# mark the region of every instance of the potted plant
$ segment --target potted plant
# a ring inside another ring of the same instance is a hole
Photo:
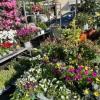
[[[30,40],[34,37],[32,36],[35,36],[35,32],[36,34],[38,30],[37,27],[33,26],[35,27],[31,26],[27,27],[29,26],[25,27],[24,27],[18,30],[17,31],[17,35],[20,41],[20,42],[24,43],[24,46],[30,48],[28,47],[32,47]]]
[[[37,24],[38,25],[36,26],[41,28],[40,34],[44,34],[46,29],[47,29],[47,25],[46,24],[42,22],[38,22]]]

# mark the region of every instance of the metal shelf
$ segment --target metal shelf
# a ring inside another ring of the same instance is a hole
[[[27,50],[27,48],[23,48],[19,49],[19,50],[14,52],[11,54],[0,59],[0,64],[1,64],[10,59],[14,57]]]

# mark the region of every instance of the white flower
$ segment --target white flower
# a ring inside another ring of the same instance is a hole
[[[44,88],[44,85],[42,84],[38,84],[43,88]]]
[[[32,78],[31,76],[30,81],[36,81],[36,80],[33,76]]]
[[[63,88],[64,87],[60,87],[61,91]]]
[[[41,71],[41,69],[39,69],[38,68],[37,73],[40,73]]]
[[[75,100],[77,97],[78,96],[74,96]]]
[[[46,86],[44,89],[44,92],[48,91],[47,90]]]
[[[66,99],[68,100],[69,98],[69,96],[66,96]]]
[[[34,72],[36,70],[34,68],[30,68],[29,71],[30,72]]]
[[[55,83],[59,84],[61,82],[58,81]]]
[[[97,84],[94,84],[94,88],[96,91],[99,87]]]
[[[46,83],[48,81],[45,79],[44,78],[43,83]]]
[[[60,97],[62,98],[60,99],[65,100],[65,97],[63,96]]]

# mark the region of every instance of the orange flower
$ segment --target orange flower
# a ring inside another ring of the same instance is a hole
[[[86,41],[87,37],[87,35],[83,33],[80,35],[80,42]]]

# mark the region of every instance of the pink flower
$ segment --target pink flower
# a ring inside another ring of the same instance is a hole
[[[92,78],[87,78],[87,81],[91,83],[93,81]]]
[[[0,26],[2,29],[6,29],[14,27],[15,24],[19,25],[20,24],[20,20],[18,19],[19,13],[18,12],[16,0],[2,0],[0,3],[0,7],[3,7],[4,8],[2,12],[1,11],[2,15],[1,13],[2,20],[0,22]]]
[[[89,71],[87,70],[85,70],[84,74],[87,75],[89,74]]]
[[[82,78],[82,76],[78,74],[79,75],[75,75],[74,80],[81,80]]]
[[[68,72],[71,72],[72,73],[76,70],[72,67],[68,69]]]
[[[66,80],[71,80],[71,77],[70,76],[66,76]]]
[[[92,76],[95,77],[97,76],[97,73],[96,72],[92,72]]]
[[[83,66],[79,66],[78,69],[82,70],[83,68]]]

